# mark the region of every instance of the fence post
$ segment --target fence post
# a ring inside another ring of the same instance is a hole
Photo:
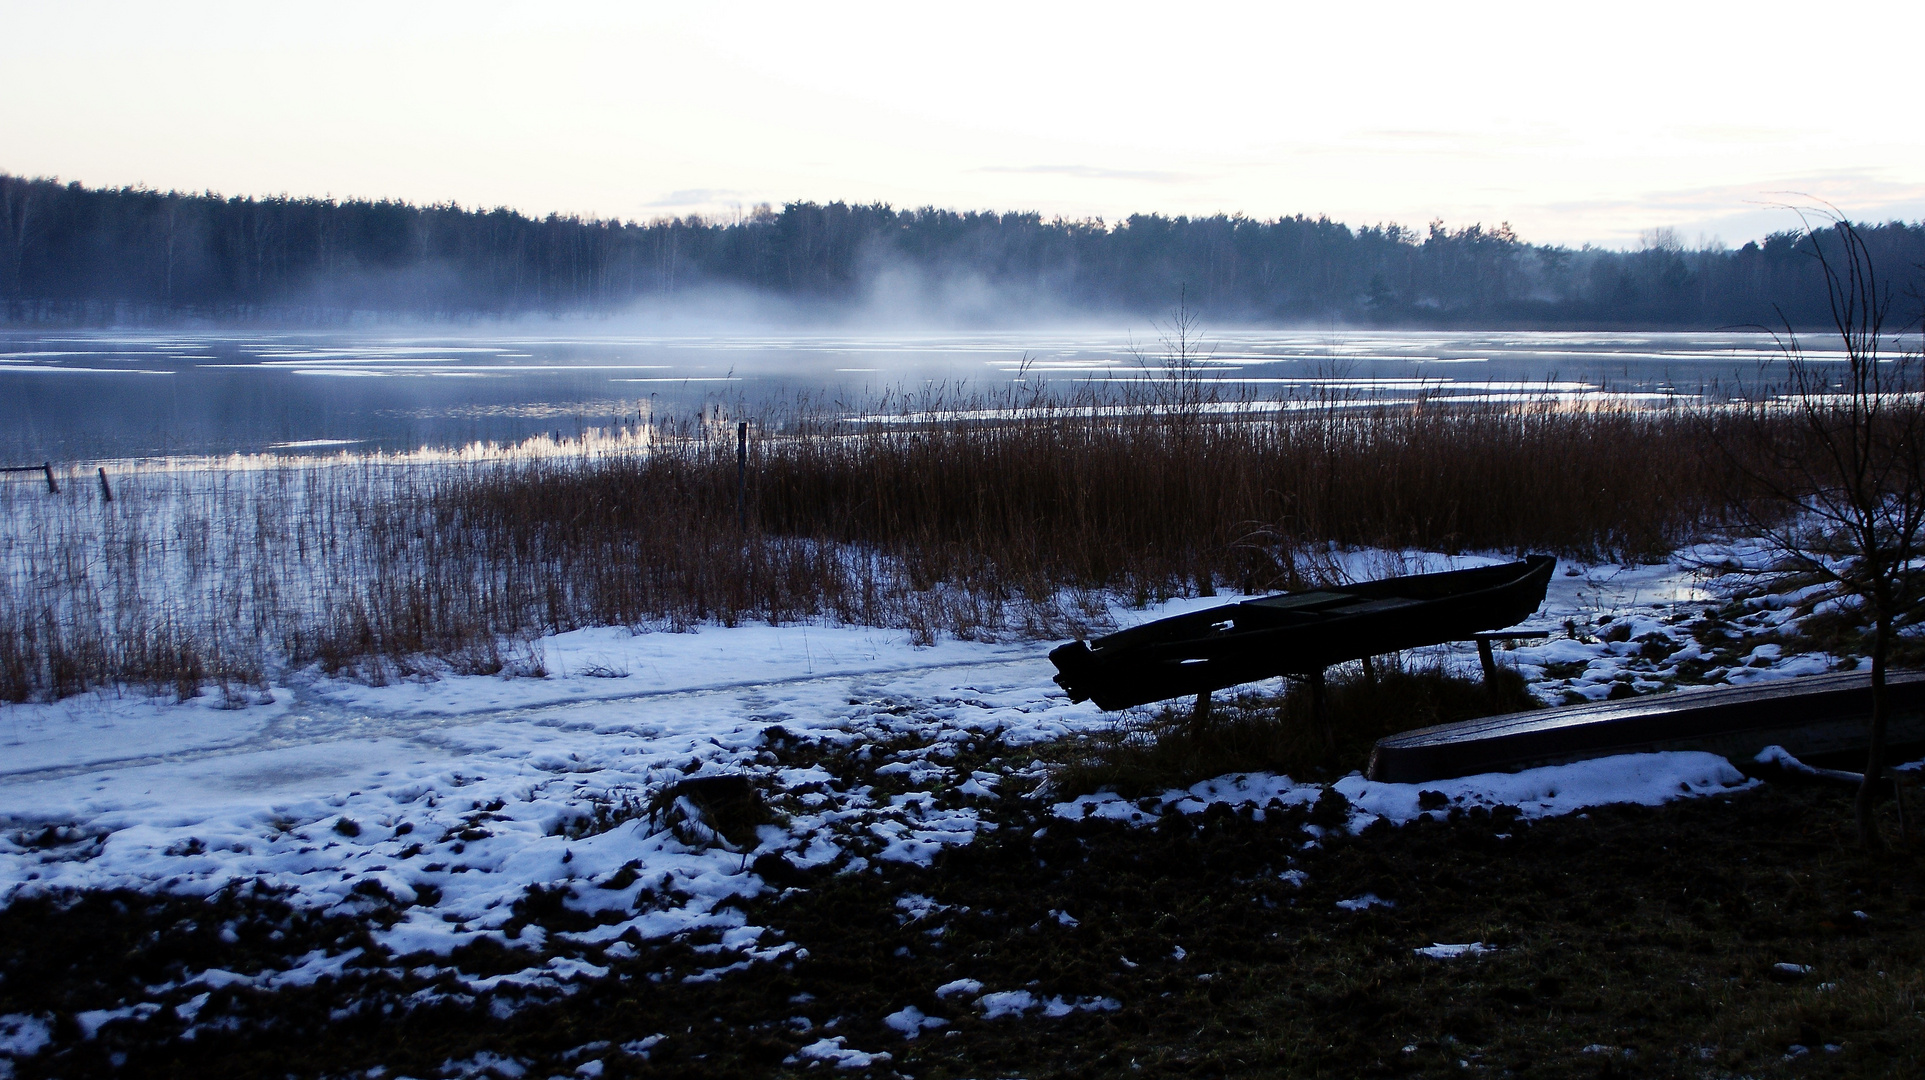
[[[50,461],[43,463],[43,469],[48,489],[50,494],[59,494],[59,489],[52,470]]]
[[[113,496],[104,467],[98,467],[98,477],[104,503],[105,502],[113,502]]]
[[[745,533],[747,529],[746,512],[746,467],[748,447],[748,423],[743,421],[738,424],[738,516],[740,529]]]

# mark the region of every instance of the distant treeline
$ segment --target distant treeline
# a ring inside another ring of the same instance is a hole
[[[725,223],[692,217],[643,223],[384,201],[222,197],[128,188],[106,189],[0,175],[0,318],[12,323],[158,321],[178,318],[327,320],[391,314],[445,318],[617,312],[636,303],[725,285],[804,302],[851,303],[870,298],[879,282],[908,280],[923,296],[970,295],[984,317],[1018,308],[1150,313],[1165,311],[1181,292],[1191,306],[1218,320],[1327,321],[1365,325],[1718,327],[1727,325],[1827,322],[1826,300],[1808,239],[1791,230],[1736,249],[1688,250],[1660,230],[1636,251],[1525,244],[1506,226],[1414,229],[1394,224],[1352,228],[1326,218],[1134,215],[1118,223],[1045,219],[1039,215],[797,202]],[[1860,226],[1876,260],[1901,295],[1925,259],[1925,223]]]

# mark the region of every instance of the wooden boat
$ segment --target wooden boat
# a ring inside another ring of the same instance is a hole
[[[1848,672],[1735,687],[1685,691],[1617,701],[1524,712],[1414,730],[1377,741],[1365,775],[1383,782],[1417,783],[1485,772],[1506,771],[1632,752],[1696,750],[1720,754],[1746,768],[1766,746],[1779,745],[1806,762],[1843,754],[1861,758],[1868,744],[1871,697],[1869,673]],[[1895,752],[1925,743],[1925,672],[1893,671],[1886,676],[1891,710],[1887,739]]]
[[[1474,633],[1508,627],[1530,616],[1542,602],[1556,560],[1548,556],[1531,556],[1519,562],[1280,594],[1159,620],[1089,641],[1062,645],[1048,655],[1059,671],[1056,680],[1076,702],[1088,699],[1111,711],[1178,696],[1202,694],[1248,682],[1285,675],[1312,675],[1333,664],[1436,643],[1467,639]]]

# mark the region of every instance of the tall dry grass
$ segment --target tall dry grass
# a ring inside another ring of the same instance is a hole
[[[0,699],[19,701],[126,683],[191,695],[210,683],[240,704],[279,666],[315,663],[376,681],[427,670],[512,671],[528,662],[518,641],[591,624],[681,628],[697,623],[816,619],[910,629],[917,637],[1070,636],[1098,620],[1110,600],[1298,586],[1314,574],[1312,552],[1330,543],[1631,558],[1663,552],[1724,520],[1745,493],[1720,442],[1733,424],[1718,410],[1575,406],[1559,401],[1364,407],[1346,401],[1226,402],[1163,388],[1133,398],[945,400],[933,394],[859,421],[803,404],[753,417],[745,530],[738,524],[735,416],[723,410],[573,442],[444,454],[149,464],[118,470],[111,503],[90,483],[68,482],[57,497],[21,483],[0,488]]]

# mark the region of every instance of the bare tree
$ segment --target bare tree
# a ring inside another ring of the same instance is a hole
[[[1206,399],[1213,399],[1217,388],[1208,376],[1209,366],[1214,357],[1212,346],[1205,341],[1202,320],[1198,312],[1187,303],[1187,286],[1180,286],[1178,301],[1170,311],[1167,322],[1152,322],[1159,335],[1160,354],[1152,358],[1132,341],[1128,350],[1153,392],[1154,404],[1168,415],[1192,418],[1199,414]]]
[[[1860,843],[1872,850],[1883,846],[1872,815],[1883,772],[1889,709],[1886,675],[1896,632],[1919,614],[1925,556],[1925,409],[1921,408],[1918,353],[1901,350],[1885,335],[1894,302],[1888,284],[1880,280],[1865,240],[1848,220],[1834,211],[1816,229],[1807,221],[1804,240],[1822,275],[1839,350],[1810,354],[1787,319],[1773,336],[1786,370],[1783,391],[1749,403],[1740,466],[1761,498],[1742,525],[1768,543],[1774,570],[1829,584],[1833,595],[1853,602],[1870,626],[1872,704],[1867,761],[1854,807]]]

